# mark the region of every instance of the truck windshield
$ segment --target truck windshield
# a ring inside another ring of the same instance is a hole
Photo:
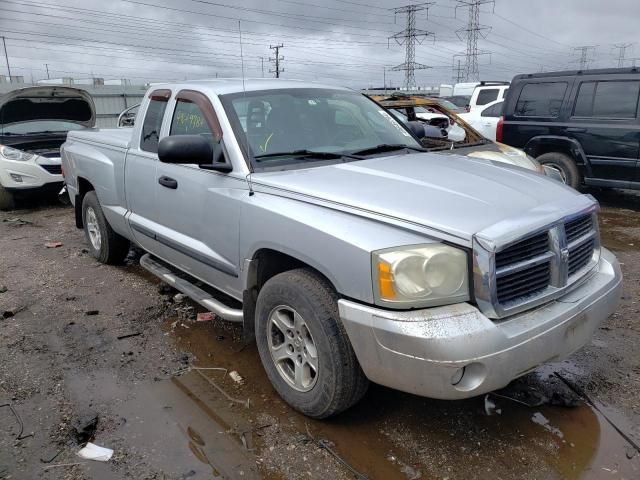
[[[254,167],[280,166],[318,161],[335,162],[357,159],[350,154],[359,154],[364,151],[392,154],[391,145],[397,150],[405,148],[405,153],[419,151],[421,146],[408,130],[382,107],[360,94],[343,90],[311,89],[300,88],[257,91],[224,95],[220,97],[235,134],[244,151],[248,145],[248,155]]]

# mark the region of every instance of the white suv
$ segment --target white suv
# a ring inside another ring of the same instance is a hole
[[[61,190],[63,183],[60,158],[60,146],[65,142],[68,131],[92,127],[95,123],[95,108],[91,96],[84,90],[69,87],[51,86],[40,86],[14,90],[0,97],[0,211],[14,208],[16,198],[37,194],[54,196]]]
[[[505,97],[510,85],[506,82],[480,82],[474,90],[469,103],[469,110],[470,112],[489,104],[498,100],[503,100]]]

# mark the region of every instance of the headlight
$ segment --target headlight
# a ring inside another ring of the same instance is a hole
[[[20,150],[7,146],[0,146],[0,155],[5,158],[9,160],[22,161],[27,161],[32,159],[36,157],[36,155],[31,153],[24,152]]]
[[[469,301],[468,267],[467,254],[462,250],[442,244],[426,245],[382,250],[373,253],[373,273],[376,298],[380,303],[409,308],[425,307]]]

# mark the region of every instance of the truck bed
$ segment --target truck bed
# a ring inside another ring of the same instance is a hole
[[[92,129],[73,131],[69,132],[68,139],[73,140],[79,140],[83,142],[106,145],[113,147],[125,149],[129,147],[132,135],[133,128],[112,128],[108,129]]]

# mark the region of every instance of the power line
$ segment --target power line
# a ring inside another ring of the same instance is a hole
[[[405,71],[405,88],[408,90],[416,88],[415,74],[415,70],[420,69],[427,69],[431,67],[415,62],[415,46],[416,42],[421,43],[426,38],[434,34],[424,30],[416,29],[415,22],[416,12],[426,10],[428,14],[428,8],[435,3],[424,3],[403,6],[393,10],[395,15],[400,14],[406,14],[406,29],[391,36],[390,39],[394,39],[399,45],[405,45],[406,50],[404,63],[392,68],[392,70],[398,71]]]
[[[6,63],[7,68],[8,72],[9,79],[11,79],[11,72],[8,54],[7,55],[6,41],[4,36],[2,36],[2,40],[3,44],[5,57]]]
[[[280,73],[284,72],[284,68],[281,68],[280,63],[285,58],[279,54],[280,49],[285,47],[282,43],[275,45],[270,45],[269,49],[275,50],[275,56],[269,59],[269,61],[273,62],[275,66],[274,70],[270,70],[270,73],[274,73],[276,78],[280,78]]]
[[[479,56],[492,53],[488,51],[480,51],[478,48],[478,40],[480,37],[485,38],[491,28],[480,25],[480,7],[487,4],[493,4],[495,10],[495,4],[494,0],[456,0],[457,3],[455,13],[458,8],[468,8],[468,19],[467,26],[455,31],[461,40],[466,40],[465,67],[465,81],[479,81],[480,77],[478,59]]]

